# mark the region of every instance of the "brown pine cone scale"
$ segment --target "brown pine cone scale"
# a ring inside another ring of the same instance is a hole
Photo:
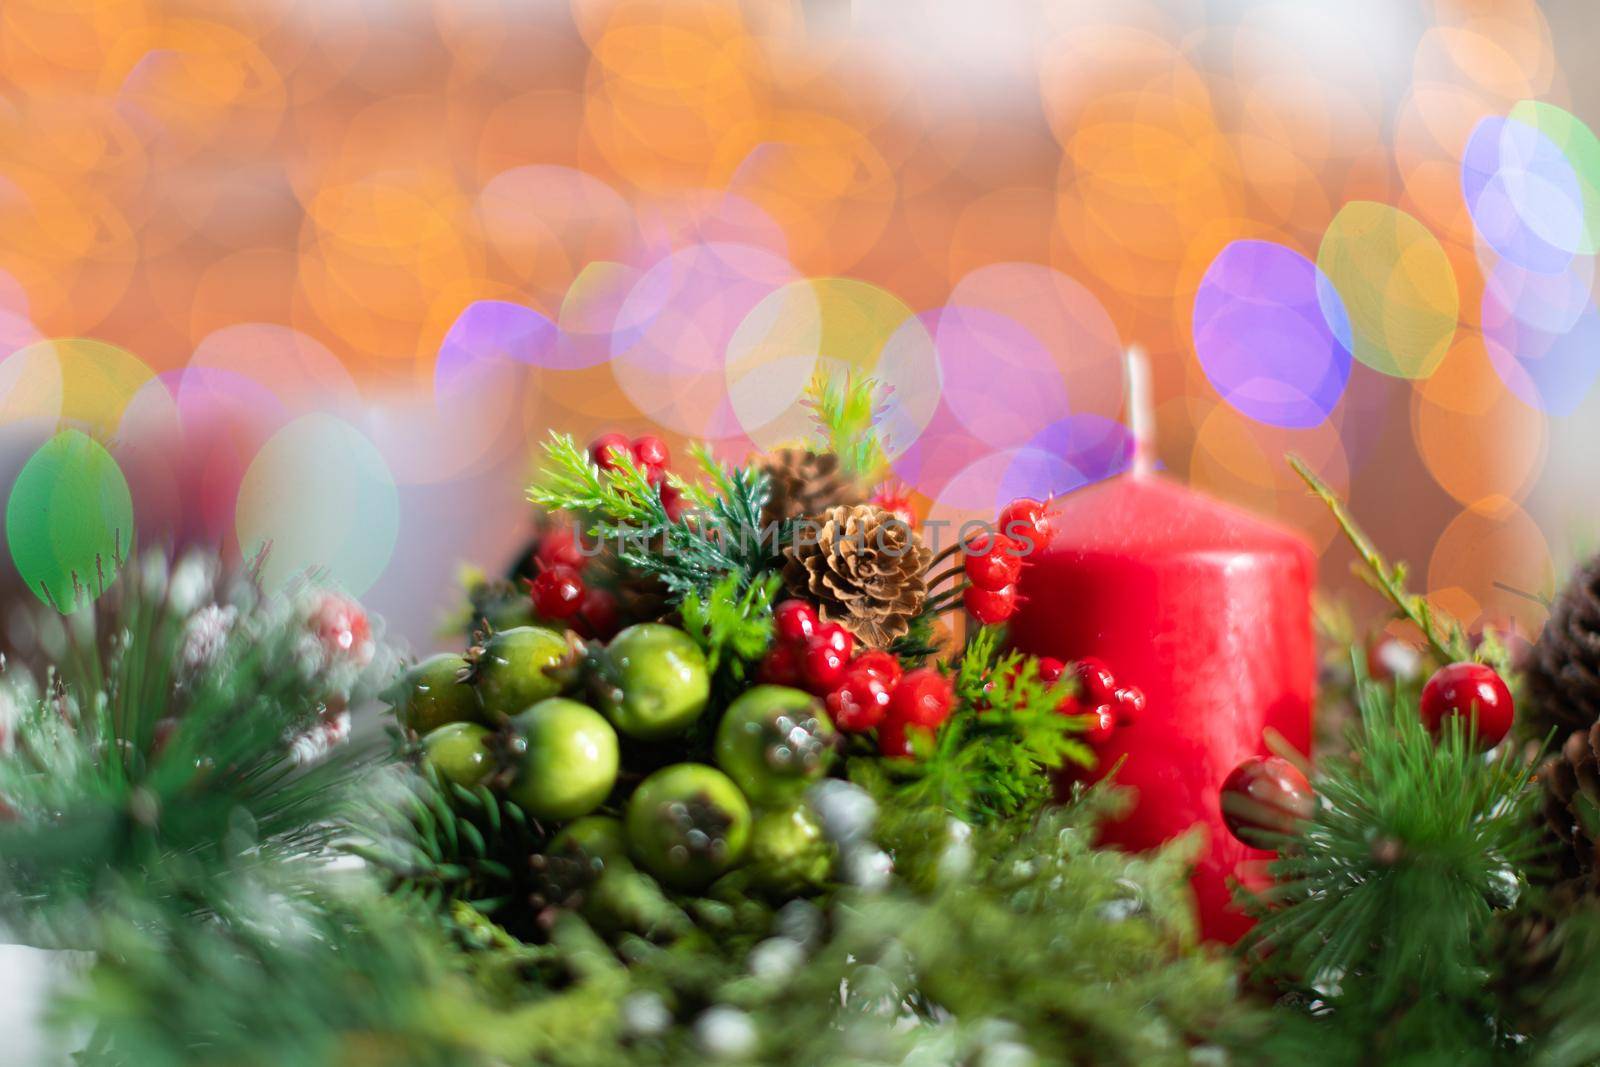
[[[1584,879],[1594,888],[1600,870],[1600,801],[1600,722],[1586,729],[1572,732],[1558,752],[1547,759],[1540,769],[1539,778],[1544,790],[1542,811],[1549,829],[1564,845],[1557,857],[1564,879]]]

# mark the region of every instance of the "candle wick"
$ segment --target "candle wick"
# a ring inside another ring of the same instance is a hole
[[[1145,477],[1153,473],[1155,465],[1155,430],[1151,394],[1151,379],[1148,358],[1141,348],[1133,345],[1126,350],[1125,357],[1128,419],[1133,448],[1131,472],[1134,476]]]

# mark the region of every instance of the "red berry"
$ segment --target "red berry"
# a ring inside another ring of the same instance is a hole
[[[1113,694],[1112,705],[1117,715],[1117,723],[1119,727],[1130,725],[1135,722],[1143,715],[1146,705],[1145,694],[1137,687],[1118,687]]]
[[[1220,807],[1224,822],[1232,834],[1244,844],[1253,846],[1270,845],[1271,840],[1263,841],[1259,834],[1290,834],[1299,822],[1309,819],[1315,812],[1315,795],[1309,782],[1301,771],[1288,761],[1278,757],[1253,756],[1240,763],[1223,781],[1220,793]]]
[[[784,642],[801,645],[808,643],[820,624],[814,608],[803,600],[790,599],[781,602],[773,608],[774,626],[777,638]]]
[[[998,519],[999,532],[1020,542],[1025,556],[1048,543],[1051,531],[1045,503],[1029,498],[1020,498],[1013,501],[1002,510]]]
[[[1014,584],[1021,575],[1022,565],[1021,546],[1009,537],[984,535],[970,543],[964,559],[964,569],[967,577],[973,585],[989,591],[999,591]]]
[[[933,668],[919,668],[905,674],[892,695],[887,716],[879,731],[880,750],[885,756],[902,757],[912,755],[910,732],[933,734],[948,717],[954,705],[954,692],[952,682]]]
[[[681,490],[669,483],[660,485],[660,498],[664,509],[670,521],[676,523],[681,521],[683,516],[689,509],[689,503]]]
[[[770,684],[786,686],[797,686],[802,683],[801,670],[802,652],[793,645],[777,644],[769,649],[761,664],[759,673],[761,681]]]
[[[658,436],[646,435],[634,439],[631,443],[631,451],[638,464],[645,468],[665,468],[669,461],[670,455],[666,445]]]
[[[895,482],[886,482],[877,487],[870,501],[871,504],[891,513],[896,519],[910,526],[915,525],[915,514],[911,504],[910,491],[905,485]]]
[[[628,438],[621,433],[611,432],[598,437],[589,445],[589,457],[595,465],[606,471],[615,470],[619,465],[618,456],[629,453],[631,448]]]
[[[1066,665],[1063,661],[1050,657],[1036,657],[1038,677],[1044,682],[1051,683],[1058,681],[1064,672]]]
[[[849,666],[852,673],[863,672],[878,678],[891,687],[898,683],[902,676],[902,667],[897,657],[890,653],[878,650],[869,650],[856,657]]]
[[[1114,702],[1116,685],[1113,673],[1103,661],[1092,657],[1084,657],[1075,664],[1074,671],[1085,703],[1092,706]]]
[[[1437,736],[1448,718],[1458,716],[1469,721],[1476,718],[1476,738],[1483,748],[1493,748],[1509,733],[1514,719],[1513,698],[1504,680],[1488,665],[1460,661],[1443,667],[1431,676],[1422,691],[1419,708],[1422,720],[1429,731]]]
[[[999,590],[987,590],[975,585],[968,585],[963,594],[963,602],[967,612],[982,625],[997,625],[1006,621],[1015,613],[1017,602],[1017,593],[1015,585],[1009,585]]]
[[[621,629],[621,621],[616,599],[610,591],[597,587],[589,587],[583,597],[577,612],[577,620],[588,636],[607,641]]]
[[[575,529],[568,525],[560,525],[552,528],[541,536],[535,554],[540,567],[567,566],[582,572],[588,562],[588,557],[582,552],[582,544]]]
[[[374,653],[370,622],[365,612],[357,602],[339,594],[327,593],[321,597],[311,613],[310,624],[330,658],[349,659],[361,664],[369,663]]]
[[[880,678],[860,669],[850,669],[840,686],[826,696],[826,705],[835,727],[846,732],[863,732],[879,725],[885,717],[892,698],[891,685]]]
[[[586,587],[581,577],[575,569],[565,566],[554,566],[542,570],[530,584],[532,599],[536,614],[545,619],[567,619],[578,612],[586,593]]]
[[[1109,740],[1118,725],[1115,709],[1109,704],[1101,704],[1090,709],[1087,713],[1090,719],[1088,728],[1084,734],[1085,740],[1092,744],[1102,744]]]
[[[855,637],[837,622],[818,626],[811,637],[812,645],[822,644],[837,651],[847,662],[855,651]]]
[[[648,484],[659,491],[667,486],[667,476],[665,468],[659,467],[641,467],[642,471]]]
[[[838,686],[843,680],[847,665],[847,657],[837,649],[826,644],[814,641],[800,657],[800,674],[806,688],[815,695],[824,695]]]

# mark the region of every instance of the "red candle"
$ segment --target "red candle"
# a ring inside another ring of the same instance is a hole
[[[1107,662],[1119,683],[1142,688],[1148,701],[1140,720],[1117,731],[1099,750],[1101,774],[1126,756],[1116,780],[1138,791],[1132,814],[1105,830],[1106,842],[1131,849],[1147,849],[1199,825],[1209,837],[1193,879],[1202,932],[1209,938],[1234,942],[1251,924],[1234,904],[1228,882],[1245,876],[1239,865],[1271,856],[1236,841],[1223,825],[1218,795],[1223,780],[1242,759],[1266,752],[1263,733],[1272,727],[1300,752],[1309,752],[1315,661],[1310,604],[1315,572],[1315,553],[1301,536],[1150,472],[1141,443],[1132,472],[1058,499],[1051,508],[1052,543],[1034,553],[1021,581],[1022,606],[1010,625],[1013,644],[1024,651],[1069,660],[1092,656]],[[1139,373],[1130,367],[1136,442],[1149,440],[1141,431]]]

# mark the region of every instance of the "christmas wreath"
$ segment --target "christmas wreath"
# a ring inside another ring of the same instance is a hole
[[[1285,745],[1239,765],[1221,790],[1226,825],[1277,858],[1238,895],[1258,921],[1237,948],[1199,937],[1187,875],[1205,843],[1192,833],[1142,853],[1103,847],[1096,830],[1135,801],[1097,757],[1107,739],[1146,711],[1144,694],[1089,658],[1071,665],[1011,649],[1005,634],[1030,557],[1052,539],[1053,509],[1029,499],[939,547],[883,472],[873,382],[846,377],[813,386],[819,439],[729,465],[702,448],[680,469],[657,438],[549,439],[532,497],[540,534],[504,579],[473,581],[457,650],[402,664],[357,604],[309,580],[277,593],[203,558],[133,560],[105,595],[64,615],[44,613],[4,671],[0,906],[13,940],[85,953],[52,1004],[54,1030],[85,1064],[729,1064],[1590,1063],[1600,1057],[1593,1010],[1600,763],[1593,566],[1575,579],[1522,671],[1494,634],[1469,634],[1413,594],[1309,470],[1358,550],[1363,571],[1417,638],[1411,659],[1369,655],[1369,640],[1349,633],[1324,678],[1325,720],[1344,712],[1350,728],[1310,760]],[[381,691],[392,713],[386,738],[347,743],[351,710]]]

